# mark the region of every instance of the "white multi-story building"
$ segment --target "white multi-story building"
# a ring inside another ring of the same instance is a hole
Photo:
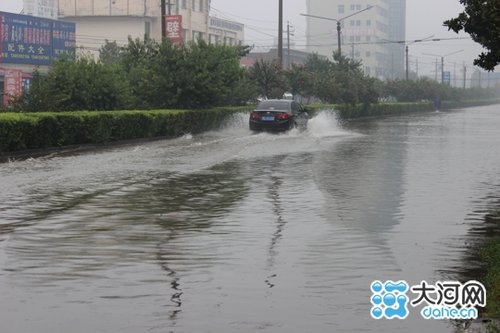
[[[57,0],[24,0],[24,6],[23,10],[24,14],[33,16],[46,18],[53,19],[57,19]]]
[[[58,1],[58,17],[62,20],[76,23],[77,46],[88,52],[96,53],[107,40],[111,42],[116,41],[118,45],[126,45],[129,37],[134,39],[146,36],[159,41],[162,34],[161,13],[160,0],[29,0],[25,0],[25,7],[31,2]],[[210,17],[210,0],[166,0],[166,15],[182,15],[182,37],[184,44],[201,38],[210,42],[234,45],[243,43],[244,37],[244,26],[239,23]]]
[[[218,18],[216,17],[209,17],[209,42],[215,44],[235,45],[239,45],[243,44],[244,40],[244,25],[236,22]]]
[[[406,0],[358,0],[354,1],[340,0],[325,1],[321,0],[307,0],[307,14],[339,20],[341,24],[341,40],[342,54],[362,61],[364,73],[382,79],[401,77],[405,70],[405,56],[404,43],[392,43],[397,41],[401,42],[405,40]],[[307,42],[309,51],[330,57],[338,49],[337,25],[335,21],[311,17],[307,17]],[[372,9],[364,10],[372,5]]]

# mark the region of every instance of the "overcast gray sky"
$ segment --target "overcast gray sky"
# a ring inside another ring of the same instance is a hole
[[[251,1],[233,0],[212,0],[212,15],[237,21],[245,24],[246,43],[255,46],[255,50],[264,49],[273,44],[277,34],[278,0],[255,0]],[[458,35],[449,31],[441,25],[443,21],[456,15],[464,9],[458,0],[407,0],[407,40],[421,39],[431,35],[444,38],[469,37],[464,34]],[[448,70],[453,70],[451,62],[471,66],[473,58],[482,51],[480,46],[469,40],[452,40],[439,42],[417,43],[410,46],[410,56],[413,67],[418,58],[420,73],[433,71],[436,57],[424,55],[424,53],[443,55],[462,50],[464,51],[446,58]],[[299,14],[306,12],[306,0],[284,0],[284,22],[290,21],[295,31],[294,39],[298,48],[305,48],[305,18]],[[19,13],[22,9],[22,0],[0,0],[0,11],[5,11]]]

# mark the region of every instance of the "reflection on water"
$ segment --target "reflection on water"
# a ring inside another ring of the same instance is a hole
[[[253,332],[259,330],[271,332],[433,331],[450,332],[450,323],[421,320],[416,311],[405,321],[373,321],[369,316],[369,284],[376,279],[406,279],[410,283],[461,278],[463,262],[478,237],[492,228],[481,217],[499,201],[499,154],[493,154],[499,139],[500,115],[491,107],[444,113],[354,121],[339,127],[331,114],[326,112],[311,120],[307,132],[293,131],[279,135],[250,133],[246,127],[247,115],[237,115],[225,129],[200,135],[66,156],[45,157],[0,165],[0,288],[2,295],[0,310],[10,321],[0,321],[1,332]]]
[[[268,260],[268,269],[272,271],[276,258],[279,253],[277,249],[279,241],[283,236],[283,232],[286,225],[286,221],[284,217],[284,208],[283,208],[280,196],[280,189],[283,185],[283,181],[280,175],[282,166],[281,163],[285,158],[284,156],[277,156],[272,163],[270,163],[271,170],[270,171],[271,174],[268,192],[268,196],[273,206],[272,211],[275,215],[276,219],[275,224],[276,225],[275,230],[272,234],[269,247]],[[276,285],[271,281],[278,276],[273,273],[267,277],[265,281],[269,288],[273,288]]]

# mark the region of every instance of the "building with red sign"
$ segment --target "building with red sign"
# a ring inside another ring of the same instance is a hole
[[[76,45],[86,52],[97,55],[99,48],[108,41],[123,45],[127,44],[129,38],[141,38],[145,36],[157,40],[161,40],[162,32],[160,0],[115,0],[105,1],[83,0],[76,1],[72,0],[59,0],[59,19],[76,23],[77,35]],[[171,0],[166,2],[166,31],[168,38],[178,44],[188,43],[201,38],[212,43],[221,43],[233,45],[242,44],[244,39],[244,25],[239,23],[210,17],[210,0]]]

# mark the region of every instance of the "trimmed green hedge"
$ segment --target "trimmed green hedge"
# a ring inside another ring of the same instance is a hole
[[[498,237],[490,241],[480,249],[480,256],[482,261],[485,265],[486,273],[483,281],[488,292],[488,300],[486,310],[482,317],[491,318],[500,318],[500,238]]]
[[[346,105],[339,107],[339,117],[343,119],[365,117],[382,116],[400,114],[410,112],[422,112],[431,111],[435,109],[432,103],[383,103],[385,104],[363,105],[352,106],[350,105]]]
[[[86,112],[28,113],[0,113],[0,152],[57,147],[72,145],[101,143],[122,140],[162,137],[174,137],[189,133],[196,133],[215,128],[220,125],[225,118],[238,110],[234,108],[218,108],[210,110],[173,110]]]
[[[425,112],[434,111],[435,108],[432,102],[416,102],[412,103],[385,103],[365,105],[326,105],[316,104],[307,106],[307,109],[313,112],[327,108],[329,108],[336,111],[340,119],[344,119],[379,116],[393,115],[414,112]],[[486,101],[443,101],[441,107],[442,110],[448,110],[452,109],[496,104],[500,104],[500,100],[488,100]]]

